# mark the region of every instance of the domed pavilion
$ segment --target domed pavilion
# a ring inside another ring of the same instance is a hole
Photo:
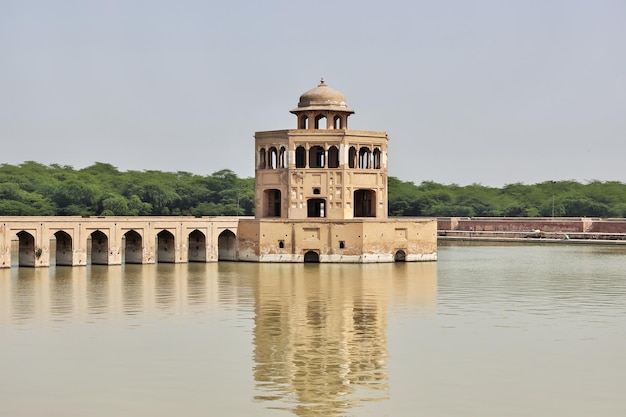
[[[321,80],[320,85],[300,95],[297,107],[290,111],[297,117],[296,129],[255,132],[255,220],[240,220],[238,236],[239,260],[270,262],[378,262],[436,260],[436,221],[432,219],[387,218],[387,166],[388,138],[386,132],[354,130],[348,129],[348,117],[355,113],[347,104],[345,96]]]

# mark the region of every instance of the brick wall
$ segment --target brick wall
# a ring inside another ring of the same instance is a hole
[[[585,218],[530,218],[508,217],[481,217],[471,218],[461,217],[459,218],[451,217],[438,218],[438,230],[479,231],[501,231],[505,232],[530,231],[538,229],[545,232],[595,232],[626,233],[626,219],[614,219],[608,220]]]

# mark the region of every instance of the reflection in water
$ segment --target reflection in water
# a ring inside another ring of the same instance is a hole
[[[123,309],[124,313],[132,315],[139,313],[143,310],[144,289],[143,286],[143,276],[142,272],[148,271],[148,267],[144,269],[142,265],[134,264],[123,265],[124,271],[122,289]]]
[[[156,307],[161,310],[170,310],[176,303],[176,299],[182,295],[179,287],[183,280],[176,280],[176,265],[169,263],[156,264],[154,279],[155,285],[155,298]]]
[[[436,275],[412,278],[428,283],[422,286],[429,289],[428,296],[412,294],[405,276],[396,281],[395,276],[396,267],[390,264],[368,265],[329,265],[321,264],[287,265],[264,264],[259,266],[259,273],[255,285],[255,302],[254,354],[255,362],[254,377],[262,394],[256,396],[257,400],[270,402],[272,407],[288,410],[299,416],[325,415],[339,416],[363,402],[387,399],[390,394],[386,367],[387,351],[386,331],[388,302],[395,286],[401,288],[404,295],[429,298],[433,304],[436,293]]]
[[[73,293],[74,295],[74,278],[73,273],[78,271],[71,267],[57,267],[51,273],[49,286],[50,294],[50,315],[57,320],[62,320],[72,315],[74,308],[73,304],[74,300]]]
[[[232,312],[238,317],[235,327],[252,326],[249,350],[254,360],[251,371],[256,388],[249,398],[266,410],[279,409],[301,416],[319,415],[344,416],[368,402],[389,399],[387,319],[391,302],[401,308],[435,309],[437,293],[436,264],[377,264],[373,265],[277,264],[233,263],[224,262],[216,264],[173,264],[70,267],[0,269],[0,324],[37,324],[60,326],[104,320],[142,322],[150,316],[150,327],[158,324],[161,318],[181,315]],[[89,341],[78,332],[75,339],[63,339],[66,344],[81,346]],[[215,355],[207,344],[202,355]],[[181,358],[185,354],[167,352]],[[142,366],[133,362],[132,367]]]
[[[203,273],[206,271],[206,264],[192,263],[188,265],[189,275],[187,282],[187,299],[190,305],[195,306],[200,306],[208,301],[207,295],[206,278]]]
[[[112,299],[112,294],[109,293],[109,279],[108,279],[106,267],[101,265],[92,265],[90,268],[90,277],[86,280],[87,290],[87,307],[90,314],[105,314],[109,312],[109,299]]]
[[[1,269],[0,274],[0,415],[76,415],[105,416],[120,415],[120,410],[151,417],[220,415],[377,416],[518,416],[551,417],[555,415],[618,417],[626,415],[623,388],[626,384],[626,315],[624,267],[626,247],[562,245],[552,246],[495,246],[440,247],[438,263],[360,265],[219,263],[210,264],[138,265]]]

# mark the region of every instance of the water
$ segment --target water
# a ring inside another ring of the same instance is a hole
[[[284,265],[242,263],[60,267],[45,269],[15,268],[0,270],[0,416],[324,416],[626,416],[626,248],[602,246],[474,246],[440,246],[438,263],[359,265]]]

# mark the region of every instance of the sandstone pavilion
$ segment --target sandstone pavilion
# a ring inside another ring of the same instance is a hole
[[[387,182],[388,176],[388,137],[386,132],[354,130],[348,128],[348,119],[355,112],[347,106],[345,95],[328,86],[323,79],[318,86],[301,95],[297,107],[290,111],[297,117],[297,127],[293,129],[255,132],[255,219],[241,219],[238,228],[238,259],[242,261],[269,262],[373,263],[378,262],[433,261],[437,260],[437,232],[435,218],[388,218]]]

